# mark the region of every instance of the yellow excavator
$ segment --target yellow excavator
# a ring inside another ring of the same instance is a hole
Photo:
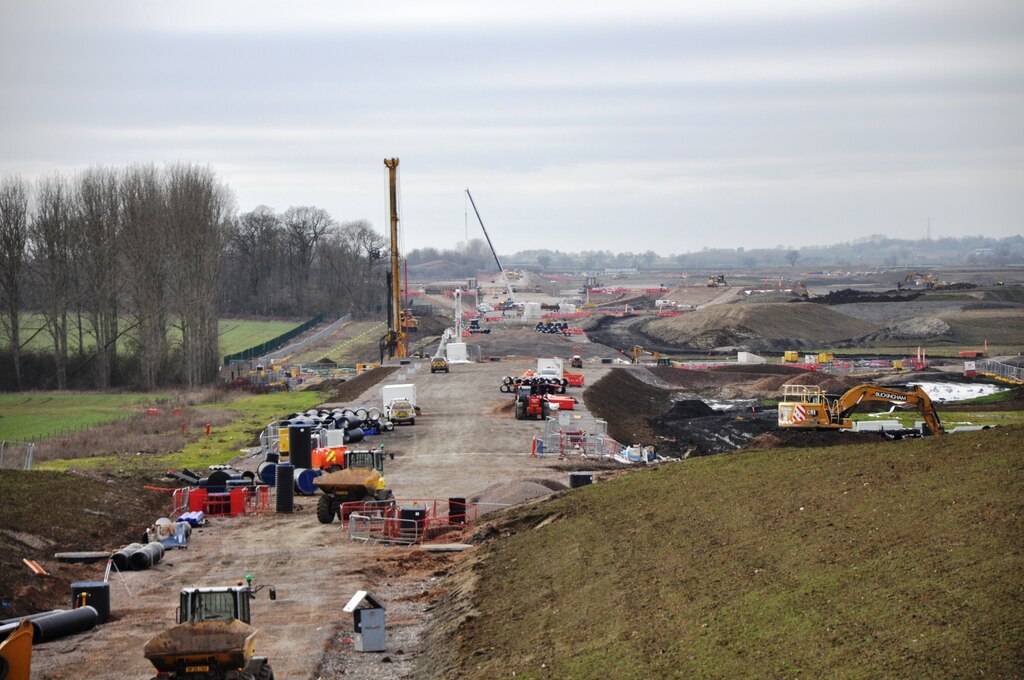
[[[901,290],[906,287],[911,287],[919,283],[927,289],[934,289],[943,288],[947,282],[937,280],[927,274],[922,274],[915,272],[909,272],[902,281],[897,282],[897,289]]]
[[[802,280],[792,286],[791,292],[792,294],[802,298],[809,299],[815,297],[807,288],[805,283]]]
[[[31,622],[27,620],[23,620],[10,636],[0,644],[0,680],[30,680],[33,634],[33,628]]]
[[[889,387],[863,383],[838,396],[826,395],[820,387],[803,385],[784,385],[784,395],[778,406],[778,426],[784,428],[841,430],[853,428],[853,423],[849,416],[855,407],[866,401],[884,402],[899,405],[914,404],[924,420],[926,435],[943,435],[945,432],[931,399],[918,385],[911,391],[897,390]]]
[[[237,586],[201,588],[194,587],[181,589],[177,618],[178,625],[150,639],[144,646],[144,654],[156,668],[159,674],[153,680],[273,680],[274,674],[267,658],[254,655],[257,630],[250,625],[250,601],[262,586],[252,588],[249,576]],[[276,599],[276,591],[272,586],[269,591],[270,600]]]
[[[671,365],[671,359],[665,357],[659,352],[648,350],[643,347],[635,344],[632,349],[632,364],[640,364],[640,359],[642,354],[649,354],[654,358],[657,365]]]

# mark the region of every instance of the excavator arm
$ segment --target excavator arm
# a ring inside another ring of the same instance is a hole
[[[897,390],[877,385],[865,384],[851,389],[833,401],[830,408],[835,422],[845,422],[852,411],[857,405],[865,401],[887,402],[899,405],[906,404],[914,404],[921,415],[931,435],[941,435],[945,433],[939,417],[929,396],[917,385],[913,391]]]

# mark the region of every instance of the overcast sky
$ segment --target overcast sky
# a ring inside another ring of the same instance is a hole
[[[383,158],[399,156],[404,245],[450,248],[467,237],[465,188],[469,186],[499,253],[539,247],[572,251],[602,249],[680,253],[708,247],[764,247],[827,244],[879,233],[908,238],[931,237],[983,234],[1002,237],[1024,232],[1024,0],[759,0],[659,1],[618,3],[519,0],[507,3],[428,1],[353,2],[132,0],[123,2],[0,0],[0,172],[33,177],[103,164],[186,161],[210,165],[235,192],[239,209],[317,205],[340,221],[367,219],[384,232],[387,194]],[[470,212],[468,236],[482,235]]]

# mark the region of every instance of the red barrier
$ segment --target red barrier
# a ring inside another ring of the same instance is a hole
[[[188,487],[176,490],[172,496],[172,516],[176,517],[188,511],[195,512],[200,511],[209,516],[230,516],[260,514],[269,506],[269,486],[258,485],[253,488],[235,488],[223,493],[209,493],[207,489]]]

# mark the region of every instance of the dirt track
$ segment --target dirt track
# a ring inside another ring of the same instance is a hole
[[[209,527],[195,531],[189,550],[171,551],[155,569],[112,576],[112,621],[91,632],[36,647],[33,665],[35,678],[55,680],[72,677],[117,678],[150,678],[153,670],[141,654],[145,640],[173,624],[178,590],[183,586],[230,584],[250,573],[258,584],[274,584],[278,591],[276,603],[261,595],[253,607],[253,623],[261,630],[257,651],[270,657],[277,678],[327,678],[346,670],[358,677],[396,678],[409,671],[417,633],[425,619],[425,591],[453,558],[446,556],[428,556],[413,550],[370,546],[346,541],[339,524],[320,525],[314,516],[312,499],[299,498],[296,513],[282,516],[272,510],[263,516],[211,520]],[[530,477],[566,481],[567,475],[552,468],[546,460],[529,457],[531,438],[542,430],[540,421],[517,421],[501,407],[510,397],[497,389],[504,374],[517,374],[536,364],[528,359],[453,366],[450,374],[430,374],[425,365],[409,365],[388,378],[390,382],[416,382],[422,413],[415,426],[404,426],[367,444],[383,443],[396,459],[387,461],[387,479],[399,498],[467,497],[494,483]],[[365,587],[384,597],[389,607],[391,644],[387,657],[355,654],[347,641],[352,621],[340,611],[353,592]],[[379,384],[345,405],[379,404]],[[598,365],[584,370],[588,381],[596,380],[605,370]]]

